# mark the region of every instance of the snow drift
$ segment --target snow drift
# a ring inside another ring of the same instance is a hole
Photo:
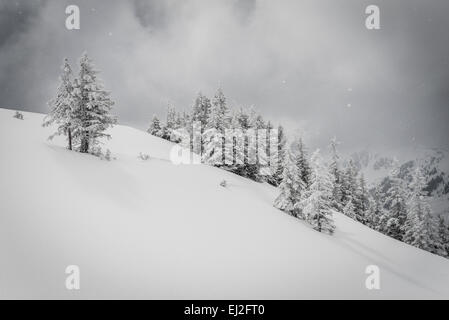
[[[202,165],[173,165],[168,159],[172,144],[130,127],[118,126],[111,130],[112,138],[106,145],[116,159],[110,162],[88,155],[66,151],[64,139],[46,141],[52,129],[41,127],[43,115],[24,112],[24,120],[15,119],[13,110],[0,109],[0,298],[129,298],[228,299],[370,298],[449,298],[449,260],[428,253],[389,238],[339,214],[335,215],[337,229],[334,236],[317,233],[304,223],[281,212],[271,205],[278,191],[269,185],[256,183],[222,170]],[[67,291],[65,268],[69,265],[78,265],[81,271],[81,290]],[[370,264],[380,267],[380,290],[368,290],[365,285],[366,269]],[[138,158],[139,153],[151,155],[147,161]],[[223,178],[228,182],[226,187],[219,186]]]

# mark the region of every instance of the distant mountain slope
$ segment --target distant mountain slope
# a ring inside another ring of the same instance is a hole
[[[422,148],[413,150],[413,155],[401,155],[398,159],[400,167],[400,177],[407,182],[411,182],[413,170],[419,164],[423,169],[423,173],[427,182],[427,186],[426,190],[432,198],[431,202],[434,214],[438,214],[449,215],[449,156],[448,152],[442,149],[437,149]],[[377,153],[373,153],[365,150],[360,152],[353,153],[350,158],[353,160],[357,167],[364,175],[371,186],[380,183],[388,183],[388,181],[383,181],[389,174],[393,166],[394,161],[394,157]]]
[[[384,236],[339,214],[335,215],[337,229],[334,236],[319,234],[300,221],[280,212],[271,206],[278,190],[268,185],[256,183],[219,169],[202,165],[175,166],[168,160],[171,144],[130,127],[118,126],[111,130],[112,138],[105,147],[110,148],[116,160],[108,161],[66,150],[62,138],[48,143],[49,128],[41,128],[43,114],[24,113],[25,120],[14,119],[12,110],[0,109],[0,298],[231,298],[238,299],[359,298],[449,298],[449,260],[425,252]],[[81,291],[65,290],[65,267],[77,264],[81,270]],[[367,265],[376,265],[380,267],[381,290],[367,290],[365,286]],[[137,159],[139,151],[152,157],[147,161]],[[218,184],[225,178],[229,187],[223,188]]]

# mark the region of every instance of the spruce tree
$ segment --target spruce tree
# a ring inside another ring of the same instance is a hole
[[[272,144],[276,145],[277,151],[277,160],[274,156],[270,155],[270,160],[277,161],[276,168],[273,173],[269,180],[272,185],[277,186],[281,183],[283,176],[284,166],[286,154],[287,150],[286,149],[287,142],[285,134],[284,129],[280,124],[277,129],[277,139],[270,139],[270,149]]]
[[[369,206],[368,213],[366,219],[367,225],[371,228],[378,231],[383,232],[384,228],[382,225],[382,217],[384,214],[383,206],[381,202],[381,197],[379,187],[376,187],[374,191],[374,195],[369,199]]]
[[[347,164],[346,168],[347,169],[343,172],[341,182],[342,204],[345,205],[350,199],[354,201],[354,200],[356,196],[357,184],[357,170],[354,163],[352,159],[350,159]]]
[[[75,120],[75,115],[74,113],[76,105],[75,98],[73,94],[72,71],[67,58],[65,58],[62,67],[62,73],[60,77],[60,83],[58,87],[56,97],[49,102],[50,112],[45,118],[44,121],[43,126],[49,126],[53,124],[57,124],[57,131],[48,138],[51,139],[57,135],[67,135],[68,149],[73,150],[73,142],[72,133]]]
[[[298,169],[291,153],[291,151],[288,151],[284,160],[284,166],[283,177],[282,181],[279,186],[280,192],[279,196],[275,199],[274,206],[279,209],[293,216],[297,216],[297,211],[295,208],[296,203],[300,200],[300,190],[304,189],[305,186],[299,176]]]
[[[333,207],[337,210],[341,211],[343,206],[343,196],[342,189],[343,179],[341,170],[340,165],[340,157],[337,150],[337,147],[339,143],[335,137],[331,139],[329,147],[330,151],[331,157],[329,168],[332,178],[333,186]]]
[[[404,234],[403,241],[416,247],[429,251],[433,251],[434,243],[434,237],[436,230],[434,230],[431,214],[431,208],[424,190],[426,186],[425,179],[420,168],[417,167],[413,175],[413,179],[410,185],[411,190],[408,202],[408,213],[406,221],[404,225]]]
[[[403,240],[404,233],[404,225],[406,221],[407,216],[406,199],[406,192],[403,180],[399,176],[399,167],[395,166],[390,173],[389,179],[390,181],[390,187],[387,192],[385,205],[389,215],[386,227],[386,234],[398,240]]]
[[[357,206],[356,209],[356,220],[364,224],[366,224],[367,223],[366,218],[367,210],[369,205],[369,201],[368,194],[366,188],[366,183],[363,174],[361,174],[359,179],[359,183],[358,183],[355,196],[356,196],[356,200],[355,205]]]
[[[357,220],[356,212],[355,211],[355,207],[351,198],[347,203],[343,209],[343,213],[347,216],[352,219]]]
[[[150,128],[146,131],[150,134],[154,136],[160,137],[161,135],[161,127],[160,122],[157,116],[155,115],[154,114],[149,127]]]
[[[212,101],[210,112],[207,123],[207,128],[215,128],[218,132],[223,133],[225,129],[229,127],[230,121],[229,114],[229,110],[226,101],[226,99],[221,89],[218,89]]]
[[[438,215],[438,235],[441,246],[441,251],[440,255],[442,256],[449,257],[449,227],[444,218],[442,215]]]
[[[110,114],[114,102],[109,97],[109,92],[105,91],[101,82],[97,76],[99,72],[95,69],[93,63],[85,53],[80,60],[80,68],[79,75],[74,84],[74,96],[76,97],[75,110],[75,122],[73,125],[73,136],[78,139],[80,144],[79,150],[82,154],[89,152],[90,148],[94,147],[99,143],[98,138],[110,138],[110,135],[104,132],[109,128],[116,124],[116,118]]]
[[[323,164],[318,150],[312,155],[312,168],[311,183],[309,188],[306,193],[302,198],[300,205],[304,216],[307,222],[316,230],[320,232],[326,232],[331,234],[334,232],[335,226],[333,221],[332,202],[332,181],[327,169]]]
[[[213,98],[210,113],[207,123],[205,132],[203,134],[204,148],[204,152],[202,156],[202,162],[213,165],[220,166],[224,164],[225,146],[225,131],[229,126],[229,111],[226,103],[226,99],[221,89],[219,89]]]
[[[200,92],[194,102],[192,113],[192,121],[195,122],[200,122],[201,124],[201,133],[203,133],[207,126],[209,120],[209,116],[211,111],[211,103],[209,99],[201,93]]]

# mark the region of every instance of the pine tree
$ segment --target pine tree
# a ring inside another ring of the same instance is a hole
[[[449,227],[446,223],[444,218],[441,214],[438,217],[438,235],[441,246],[441,251],[440,255],[442,256],[449,257]]]
[[[280,195],[275,199],[274,206],[279,209],[290,214],[290,215],[297,216],[297,211],[295,208],[296,203],[300,198],[300,190],[304,189],[305,187],[302,181],[299,176],[298,170],[290,151],[288,151],[285,158],[283,177],[282,181],[279,187],[280,191]]]
[[[381,201],[380,189],[376,186],[373,197],[369,199],[369,207],[366,219],[367,223],[368,226],[373,229],[381,232],[384,230],[384,226],[382,224],[382,217],[384,214],[383,207]]]
[[[165,140],[166,139],[172,142],[179,142],[179,137],[176,133],[175,131],[177,128],[177,114],[175,109],[173,105],[169,103],[167,106],[167,111],[165,127],[163,131],[164,131]]]
[[[364,224],[368,223],[367,222],[366,217],[367,211],[369,204],[368,194],[366,188],[366,183],[363,174],[361,174],[359,180],[359,184],[357,185],[356,194],[355,193],[356,199],[355,203],[356,207],[356,220]]]
[[[339,143],[335,137],[331,139],[329,147],[331,155],[331,161],[329,167],[330,172],[332,177],[333,187],[333,207],[337,210],[342,210],[343,205],[342,201],[343,201],[342,185],[343,183],[342,179],[343,179],[340,167],[340,157],[337,150],[337,147]]]
[[[204,152],[202,156],[202,162],[213,165],[220,166],[224,164],[225,146],[225,129],[229,128],[229,111],[226,103],[226,99],[221,89],[218,90],[212,101],[212,105],[205,132],[203,134],[204,148]]]
[[[201,123],[201,133],[203,133],[208,123],[209,117],[211,110],[211,103],[209,99],[205,96],[200,93],[199,93],[196,99],[195,100],[193,107],[192,116],[192,121],[196,121]]]
[[[357,185],[357,170],[354,163],[352,159],[350,159],[347,164],[346,170],[343,172],[342,177],[341,189],[342,195],[342,204],[345,205],[351,199],[354,201],[356,195]]]
[[[63,61],[62,72],[60,79],[60,84],[58,87],[56,97],[49,102],[50,112],[45,118],[44,121],[43,126],[49,126],[53,124],[57,124],[57,130],[54,134],[50,136],[50,139],[57,135],[67,135],[68,143],[68,149],[73,150],[72,132],[75,121],[75,115],[74,110],[76,102],[73,94],[72,71],[67,58]]]
[[[350,199],[347,203],[343,209],[343,213],[347,216],[352,219],[357,220],[357,218],[354,205],[352,201],[352,199]]]
[[[161,135],[161,127],[160,122],[157,116],[155,115],[154,114],[149,127],[150,128],[146,131],[150,134],[154,136],[160,137]]]
[[[331,234],[334,232],[335,226],[333,220],[333,213],[331,208],[332,204],[332,181],[328,171],[323,164],[318,150],[312,155],[312,168],[311,183],[309,188],[300,203],[300,205],[303,214],[307,222],[316,230],[320,232],[326,232]]]
[[[434,229],[431,213],[431,208],[424,190],[426,186],[425,179],[420,168],[417,167],[413,175],[413,179],[410,185],[411,190],[408,205],[408,213],[404,228],[404,234],[403,241],[414,246],[428,251],[432,251],[434,244],[434,240],[433,238],[436,233]]]
[[[295,163],[299,171],[300,177],[304,184],[306,189],[310,186],[311,180],[311,167],[308,158],[307,151],[303,142],[302,138],[298,138],[292,143],[293,152]]]
[[[278,126],[277,131],[277,138],[274,142],[271,138],[270,140],[270,144],[276,144],[277,148],[277,169],[274,172],[270,178],[269,182],[275,186],[279,186],[282,180],[284,168],[285,159],[286,155],[286,146],[287,142],[284,130],[282,126]],[[270,155],[270,159],[275,158]],[[274,162],[276,159],[273,159]]]
[[[404,184],[403,180],[399,176],[399,168],[396,166],[391,172],[389,177],[391,184],[389,189],[387,192],[387,196],[385,205],[387,210],[389,211],[389,218],[387,222],[386,229],[386,234],[398,240],[403,240],[404,233],[404,225],[407,217],[406,204],[406,193]]]
[[[218,132],[223,133],[225,129],[229,127],[230,121],[229,115],[229,111],[228,107],[226,103],[226,99],[221,89],[218,89],[212,101],[212,103],[209,118],[208,116],[207,128],[214,128],[218,130]]]
[[[99,138],[110,138],[110,135],[104,132],[115,124],[117,119],[110,114],[111,109],[114,103],[109,97],[109,93],[103,89],[103,86],[97,76],[99,72],[95,69],[91,61],[85,53],[80,60],[80,66],[79,77],[75,80],[74,89],[74,96],[76,97],[75,110],[75,122],[73,125],[73,136],[78,139],[80,144],[79,151],[82,153],[87,153],[91,147],[97,146]]]

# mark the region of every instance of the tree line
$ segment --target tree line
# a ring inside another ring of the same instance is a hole
[[[201,122],[201,148],[200,153],[204,163],[210,164],[260,182],[265,181],[279,188],[280,193],[273,203],[275,207],[310,224],[315,230],[332,234],[335,229],[333,214],[339,212],[356,221],[395,239],[444,257],[449,257],[449,226],[442,216],[434,217],[430,204],[430,197],[426,191],[426,182],[422,168],[416,166],[412,182],[408,183],[399,177],[399,164],[395,165],[387,178],[389,184],[382,183],[368,188],[364,177],[352,159],[346,160],[341,159],[338,150],[338,141],[334,138],[330,141],[327,162],[318,150],[309,155],[302,138],[295,138],[288,143],[282,125],[276,127],[278,135],[276,140],[279,163],[276,170],[260,175],[261,164],[251,164],[246,161],[248,152],[246,139],[241,151],[235,143],[231,151],[235,154],[242,153],[245,161],[241,163],[212,162],[211,152],[217,145],[217,139],[207,134],[209,129],[215,129],[220,139],[228,128],[239,129],[243,134],[250,129],[264,129],[268,132],[274,128],[271,122],[266,120],[253,108],[240,108],[233,110],[228,107],[224,93],[220,88],[211,100],[200,92],[194,101],[190,112],[178,112],[169,104],[165,124],[154,114],[147,133],[174,142],[179,142],[183,139],[177,133],[182,128],[192,133],[192,124],[196,121]],[[265,154],[269,156],[271,140],[267,134]]]

